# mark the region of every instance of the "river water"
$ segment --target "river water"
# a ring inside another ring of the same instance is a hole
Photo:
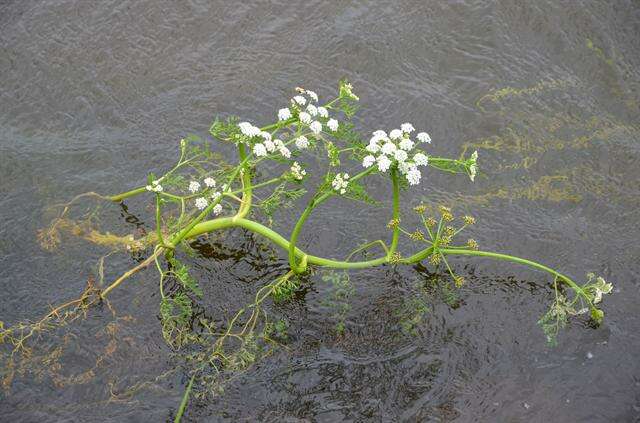
[[[269,306],[269,312],[289,322],[287,347],[278,350],[229,382],[221,394],[190,403],[184,421],[353,421],[640,422],[640,242],[640,4],[635,1],[320,1],[288,2],[19,0],[1,2],[0,13],[0,319],[7,325],[44,315],[48,307],[78,297],[106,249],[69,237],[61,249],[45,251],[35,235],[54,216],[48,207],[86,191],[113,193],[143,185],[148,171],[166,169],[176,157],[177,140],[189,132],[204,136],[214,116],[232,114],[266,124],[299,86],[309,87],[328,99],[342,77],[350,78],[362,102],[357,125],[364,133],[409,122],[432,133],[434,155],[454,156],[479,150],[481,173],[473,184],[463,177],[430,172],[421,186],[403,195],[406,204],[445,203],[478,219],[471,233],[483,248],[529,257],[558,268],[582,281],[586,272],[596,272],[615,284],[615,292],[604,300],[605,323],[597,330],[576,319],[560,334],[558,346],[549,348],[536,322],[554,297],[548,276],[510,264],[471,259],[452,262],[468,282],[460,291],[447,290],[446,274],[421,267],[385,267],[353,272],[343,335],[335,334],[335,311],[328,303],[333,288],[318,274],[312,277],[292,302]],[[162,340],[158,318],[157,276],[151,269],[117,289],[108,306],[89,309],[87,316],[32,342],[32,355],[1,371],[0,420],[14,422],[101,421],[171,421],[188,380],[186,369]],[[242,306],[257,288],[286,270],[285,255],[267,253],[256,238],[240,230],[200,240],[192,262],[205,293],[198,310],[222,320]],[[342,257],[364,240],[387,236],[387,210],[336,201],[312,218],[301,239],[301,247],[321,256]],[[103,205],[97,222],[119,235],[152,226],[148,206],[132,200],[126,207]],[[136,263],[132,257],[114,254],[105,261],[105,279],[112,279]],[[295,209],[278,214],[276,228],[286,233],[296,218]],[[378,179],[370,192],[380,200],[389,199],[388,185]]]

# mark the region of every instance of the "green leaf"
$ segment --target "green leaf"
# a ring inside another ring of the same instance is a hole
[[[604,312],[601,310],[596,308],[592,308],[591,311],[591,317],[594,322],[598,325],[602,323],[604,316]]]
[[[203,293],[196,280],[189,274],[188,269],[185,264],[181,262],[174,257],[169,258],[169,262],[172,267],[171,272],[185,289],[195,294],[198,297],[202,299]]]

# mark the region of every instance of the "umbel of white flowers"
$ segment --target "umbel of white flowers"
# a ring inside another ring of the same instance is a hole
[[[349,175],[346,173],[338,173],[334,178],[332,182],[332,185],[333,189],[341,194],[345,194],[348,186]]]
[[[418,167],[423,167],[428,165],[428,156],[417,146],[420,144],[431,144],[431,138],[427,132],[421,132],[416,135],[417,142],[410,139],[410,134],[416,130],[411,123],[403,123],[400,129],[393,129],[388,133],[382,130],[378,130],[373,133],[368,145],[366,149],[370,154],[364,157],[362,164],[367,169],[375,164],[380,172],[387,172],[393,164],[397,165],[398,169],[405,177],[410,185],[419,185],[422,175]]]
[[[301,134],[296,137],[295,142],[296,147],[301,150],[308,148],[310,143],[306,135],[319,136],[325,127],[332,132],[338,131],[340,125],[338,120],[330,117],[327,108],[313,104],[318,102],[318,96],[314,91],[297,88],[300,94],[292,97],[290,107],[280,108],[277,114],[279,122],[295,118],[300,128],[307,129],[306,134]],[[240,122],[238,126],[242,134],[247,137],[252,149],[253,154],[257,157],[265,157],[277,151],[282,156],[288,159],[292,156],[289,149],[280,139],[272,139],[272,134],[262,130],[249,122]]]

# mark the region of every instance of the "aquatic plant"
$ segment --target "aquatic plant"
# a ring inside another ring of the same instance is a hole
[[[599,305],[603,295],[611,292],[612,285],[591,274],[583,285],[552,268],[532,260],[501,253],[481,250],[474,239],[459,241],[462,232],[475,223],[475,218],[467,215],[456,218],[452,209],[444,205],[419,204],[411,210],[403,209],[399,192],[424,184],[428,170],[466,176],[473,182],[478,174],[478,155],[476,151],[466,157],[454,158],[437,157],[428,153],[432,140],[428,132],[416,130],[411,123],[402,123],[398,129],[374,131],[367,142],[363,141],[351,121],[357,109],[358,98],[348,82],[342,81],[336,98],[322,104],[315,92],[300,88],[287,106],[279,109],[272,122],[260,127],[234,117],[214,121],[210,128],[213,142],[191,137],[181,139],[177,163],[162,175],[149,174],[146,184],[116,195],[83,194],[64,206],[61,215],[40,236],[43,245],[52,249],[60,241],[58,232],[66,228],[77,235],[95,242],[109,243],[115,250],[140,254],[152,248],[149,256],[106,287],[90,283],[80,299],[59,306],[37,323],[25,323],[6,328],[0,327],[0,342],[11,342],[16,349],[23,348],[28,338],[60,321],[71,319],[107,297],[113,290],[135,273],[151,265],[158,270],[162,333],[168,344],[177,349],[196,344],[201,348],[187,354],[201,380],[214,379],[224,370],[245,368],[286,338],[286,322],[273,324],[261,307],[266,300],[285,301],[295,293],[305,275],[316,269],[330,270],[322,279],[332,283],[338,335],[345,331],[344,318],[349,309],[348,299],[353,293],[346,271],[386,265],[396,266],[419,264],[444,268],[458,288],[465,283],[464,277],[455,274],[448,260],[455,256],[487,258],[521,264],[547,273],[553,278],[554,302],[539,322],[551,344],[570,316],[588,313],[594,323],[599,324],[605,316]],[[198,322],[198,331],[193,330],[193,301],[204,294],[186,263],[178,258],[177,249],[190,250],[190,244],[196,237],[231,228],[243,228],[262,237],[287,253],[289,271],[256,291],[254,301],[240,310],[222,328],[201,317]],[[367,191],[367,181],[375,177],[387,179],[390,186],[390,241],[374,240],[357,247],[344,259],[321,257],[299,248],[298,241],[308,218],[327,201],[348,200],[380,205]],[[89,196],[120,203],[136,196],[147,196],[154,207],[155,225],[153,232],[138,237],[105,235],[66,218],[67,211],[75,201]],[[274,211],[285,207],[291,207],[305,197],[309,199],[288,237],[273,230]],[[403,328],[410,333],[422,319],[427,307],[421,299],[416,312],[407,314]],[[318,185],[311,188],[309,170],[306,164],[309,157],[323,165],[323,174]],[[231,164],[214,151],[217,143],[230,143],[237,152],[237,161]],[[419,228],[407,228],[403,222],[403,213],[413,213],[421,223]],[[357,255],[370,254],[375,248],[381,252],[374,258],[352,260]],[[266,179],[261,171],[268,162],[271,176]]]

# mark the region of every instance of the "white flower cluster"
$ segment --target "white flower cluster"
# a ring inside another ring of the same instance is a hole
[[[291,167],[290,171],[291,171],[292,176],[297,180],[302,180],[306,174],[306,170],[302,169],[302,168],[296,160]]]
[[[286,158],[290,158],[291,154],[290,150],[286,147],[282,140],[278,139],[271,139],[270,135],[269,133],[269,138],[263,142],[256,143],[253,147],[253,152],[255,156],[259,157],[263,157],[275,152],[277,150],[279,154]]]
[[[341,194],[345,194],[348,186],[349,175],[346,173],[340,174],[342,173],[338,173],[334,178],[332,182],[332,185],[333,189]]]
[[[159,193],[163,191],[163,187],[160,184],[158,180],[154,180],[151,185],[146,185],[145,189],[148,191],[153,192]]]
[[[204,210],[209,204],[208,200],[204,197],[199,197],[195,199],[195,206],[200,210]],[[201,190],[201,184],[197,181],[190,181],[188,188],[190,192],[195,194]],[[206,177],[203,182],[207,189],[216,187],[216,180],[210,177]],[[222,204],[216,204],[212,210],[215,215],[221,214],[222,209]],[[216,191],[211,194],[211,200],[215,202],[222,194]]]
[[[200,210],[204,210],[209,204],[207,199],[203,197],[198,197],[195,201],[195,206]],[[218,203],[213,207],[212,211],[215,215],[219,215],[222,211],[223,207],[222,204]],[[213,200],[215,201],[215,197]]]
[[[257,137],[261,137],[261,142],[256,142],[253,146],[252,150],[254,155],[258,157],[263,157],[275,152],[277,150],[284,158],[291,158],[291,152],[280,139],[272,139],[272,135],[268,132],[264,131],[248,122],[240,122],[238,125],[242,133],[246,136],[252,138]],[[289,109],[281,109],[278,115],[286,115],[284,111]]]
[[[199,191],[201,187],[200,183],[196,181],[191,181],[189,184],[188,188],[191,193],[195,193]]]
[[[339,122],[335,119],[329,117],[329,112],[325,107],[314,104],[318,102],[318,95],[314,92],[310,90],[298,89],[301,94],[294,96],[291,100],[291,108],[280,109],[278,113],[278,120],[283,121],[289,119],[293,116],[292,109],[298,112],[298,119],[300,123],[307,125],[313,134],[318,135],[322,132],[324,126],[319,118],[328,119],[325,124],[333,132],[337,131],[339,127]]]
[[[405,177],[410,185],[416,185],[420,183],[422,175],[418,167],[428,165],[428,156],[420,150],[416,150],[417,143],[410,139],[410,134],[416,130],[411,123],[403,123],[400,129],[393,129],[388,134],[382,130],[378,130],[373,133],[366,150],[371,153],[364,158],[362,163],[363,167],[368,168],[375,164],[380,172],[387,172],[392,165],[397,164],[399,170]],[[431,143],[431,137],[425,132],[420,132],[415,136],[419,143]]]

